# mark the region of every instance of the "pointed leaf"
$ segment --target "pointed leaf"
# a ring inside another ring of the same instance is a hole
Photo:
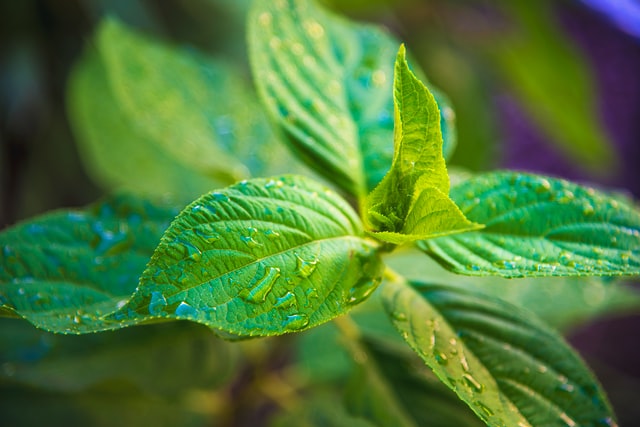
[[[394,82],[395,125],[394,136],[395,152],[391,168],[380,184],[372,191],[367,200],[369,225],[377,238],[393,243],[400,243],[434,237],[440,235],[477,229],[482,226],[469,222],[453,202],[448,198],[449,180],[442,151],[442,138],[439,111],[435,100],[423,83],[410,71],[405,58],[404,46],[401,46],[396,59]]]
[[[395,326],[409,344],[444,383],[452,389],[488,426],[616,426],[611,409],[597,382],[578,356],[562,338],[529,313],[502,301],[446,286],[415,283],[389,282],[382,289],[386,309]]]
[[[110,198],[82,210],[61,211],[47,214],[19,224],[0,233],[0,305],[8,312],[24,318],[38,327],[53,332],[80,333],[119,328],[131,323],[131,319],[123,319],[119,322],[105,322],[100,316],[113,312],[124,304],[134,291],[139,278],[164,231],[179,210],[167,204],[154,205],[136,198],[122,195]]]
[[[506,277],[604,275],[640,275],[640,211],[629,202],[609,196],[599,191],[562,180],[511,172],[497,172],[477,176],[455,187],[450,194],[467,218],[487,225],[483,230],[421,242],[420,246],[446,267],[458,273],[476,275],[496,274]]]
[[[111,89],[116,100],[139,133],[152,140],[172,158],[204,175],[219,178],[228,183],[249,175],[248,171],[238,158],[237,153],[247,154],[252,152],[254,138],[261,140],[268,139],[269,134],[252,99],[247,93],[234,70],[195,51],[181,50],[152,40],[132,31],[113,19],[108,19],[100,27],[97,34],[97,44],[100,55],[108,74]]]
[[[142,277],[136,295],[114,317],[135,315],[145,318],[189,319],[235,335],[248,336],[266,336],[301,330],[320,324],[347,311],[368,296],[379,282],[381,265],[374,242],[365,239],[359,220],[349,205],[330,190],[303,177],[288,176],[277,179],[258,179],[244,182],[220,191],[204,195],[185,209],[172,224],[163,237]]]
[[[640,292],[628,285],[605,277],[549,277],[544,280],[537,278],[521,278],[517,279],[489,276],[463,276],[445,270],[434,260],[427,257],[416,249],[394,251],[385,258],[385,262],[395,271],[401,271],[404,277],[410,280],[426,280],[430,283],[454,286],[461,289],[473,290],[486,295],[497,297],[529,310],[556,329],[567,330],[606,315],[638,312],[640,308]]]
[[[352,195],[362,197],[380,181],[390,166],[392,157],[393,112],[392,85],[393,62],[398,43],[384,31],[372,26],[351,23],[329,13],[310,0],[255,0],[249,19],[249,52],[256,85],[270,113],[284,133],[291,148],[312,167]],[[442,122],[447,128],[447,146],[455,145],[452,110],[442,96],[443,109]]]
[[[98,53],[89,49],[76,66],[70,80],[67,99],[70,118],[76,138],[77,145],[87,171],[99,185],[108,190],[119,189],[149,195],[158,196],[168,194],[180,195],[185,201],[189,201],[207,191],[220,186],[220,182],[205,176],[177,161],[152,138],[137,128],[115,98],[109,85],[108,76]]]

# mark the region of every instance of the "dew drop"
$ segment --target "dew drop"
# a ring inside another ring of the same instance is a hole
[[[348,303],[352,305],[358,304],[367,298],[376,288],[380,281],[380,279],[374,278],[375,279],[368,278],[364,278],[358,282],[350,289],[349,294]]]
[[[175,315],[180,317],[184,317],[193,318],[197,317],[197,310],[193,307],[185,302],[181,302],[178,306],[175,311]]]
[[[220,202],[224,202],[229,201],[229,200],[228,196],[223,193],[217,192],[213,192],[212,195],[215,201]]]
[[[251,303],[257,304],[265,301],[267,296],[272,289],[275,283],[280,276],[280,269],[276,267],[267,267],[267,268],[264,274],[253,281],[249,288],[243,289],[239,294],[240,297]]]
[[[158,291],[153,291],[151,294],[151,299],[148,308],[149,313],[152,315],[160,315],[164,314],[164,310],[167,305],[166,299],[162,293]]]
[[[296,273],[299,277],[306,278],[310,276],[314,272],[317,267],[318,261],[314,259],[312,260],[306,260],[301,257],[297,254],[295,254],[296,258]]]
[[[470,264],[466,266],[468,270],[475,271],[480,271],[480,267],[478,265],[472,264]]]
[[[247,230],[248,234],[246,235],[241,235],[240,237],[241,241],[245,243],[248,247],[252,248],[256,248],[257,247],[262,246],[262,244],[255,240],[254,237],[258,230],[256,228],[252,227],[248,227]]]
[[[475,401],[474,404],[479,408],[480,408],[483,413],[488,417],[490,417],[494,415],[494,412],[486,405],[483,402],[479,401]]]
[[[272,17],[270,13],[267,12],[263,12],[263,13],[259,15],[258,20],[261,25],[266,26],[270,25],[272,21]]]
[[[574,387],[572,384],[566,383],[562,383],[556,387],[556,391],[562,394],[570,394],[574,391]]]
[[[473,376],[467,373],[462,375],[465,384],[476,392],[481,393],[482,392],[484,388],[482,384],[477,381]]]
[[[287,316],[282,325],[284,329],[291,331],[299,330],[303,328],[309,324],[309,319],[307,315],[303,314],[295,314]]]
[[[284,296],[277,298],[276,302],[274,306],[275,308],[282,309],[287,309],[297,305],[295,295],[291,292],[287,292]]]
[[[539,185],[535,190],[537,194],[545,193],[549,191],[551,187],[551,186],[548,180],[547,180],[543,178],[539,180]]]
[[[316,39],[323,37],[324,33],[324,28],[317,22],[312,20],[308,20],[303,23],[303,25],[308,35],[313,38]]]
[[[392,314],[392,318],[397,321],[407,321],[407,314],[401,311],[394,311]]]
[[[271,229],[268,229],[263,232],[263,233],[267,238],[271,240],[275,240],[279,238],[281,234]]]
[[[448,360],[447,355],[441,352],[436,352],[434,355],[435,359],[437,363],[444,366],[448,364]]]
[[[216,233],[217,232],[207,230],[195,229],[195,234],[202,238],[204,240],[208,243],[212,243],[221,239],[221,238],[220,234]]]
[[[507,269],[511,270],[516,268],[517,264],[515,261],[501,260],[494,262],[494,265],[499,268]]]

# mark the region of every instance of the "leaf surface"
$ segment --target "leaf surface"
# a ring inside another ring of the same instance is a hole
[[[124,305],[134,291],[139,278],[161,237],[178,210],[170,204],[153,204],[131,196],[119,195],[95,204],[84,210],[77,210],[53,212],[19,224],[0,233],[0,304],[5,315],[10,314],[24,318],[39,328],[58,333],[84,333],[118,328],[130,324],[131,318],[111,323],[101,317]]]
[[[418,283],[388,282],[382,288],[383,298],[387,312],[402,336],[445,385],[454,390],[488,426],[616,426],[611,409],[597,382],[581,360],[562,338],[529,313],[502,301],[447,286]]]
[[[399,243],[430,238],[440,235],[477,229],[482,226],[469,222],[448,195],[449,189],[449,179],[442,150],[442,137],[439,112],[435,99],[424,85],[409,69],[405,56],[405,47],[401,46],[397,56],[394,77],[394,93],[395,121],[394,140],[395,150],[391,168],[380,183],[367,198],[367,216],[369,224],[377,238],[393,243]]]
[[[84,56],[76,65],[69,83],[67,100],[69,113],[76,138],[77,145],[87,171],[102,187],[108,190],[117,189],[153,196],[159,196],[167,194],[179,195],[184,201],[189,201],[207,191],[220,186],[220,182],[189,168],[175,159],[154,139],[138,129],[121,107],[111,90],[107,73],[98,52],[88,49]]]
[[[399,43],[384,31],[374,26],[350,23],[326,11],[310,0],[285,0],[281,1],[255,0],[249,19],[249,46],[251,63],[257,88],[271,115],[283,132],[291,148],[312,167],[352,195],[362,197],[380,181],[390,166],[392,157],[393,119],[392,77],[394,56]],[[452,110],[444,97],[438,97],[443,107],[442,123],[447,129],[447,147],[455,145]]]
[[[515,279],[492,276],[463,276],[446,270],[434,260],[427,257],[417,249],[409,248],[390,253],[384,260],[394,271],[401,271],[404,277],[410,280],[422,280],[430,283],[454,286],[461,289],[465,289],[502,299],[531,311],[552,327],[566,331],[576,326],[605,315],[637,312],[640,308],[640,293],[627,284],[609,278],[595,277],[549,277],[542,280],[538,278],[519,278]]]
[[[486,224],[483,230],[420,242],[420,246],[446,267],[457,273],[476,275],[499,275],[505,277],[569,276],[592,275],[640,275],[640,212],[631,202],[585,187],[562,180],[514,172],[495,172],[474,177],[453,188],[450,195],[469,219]]]
[[[267,336],[302,330],[317,325],[343,313],[366,298],[376,287],[380,279],[381,264],[375,243],[364,238],[361,224],[351,207],[337,195],[321,185],[299,176],[287,176],[279,178],[244,181],[232,187],[205,195],[184,209],[166,232],[141,279],[139,288],[130,302],[113,316],[140,316],[145,319],[155,318],[186,319],[202,323],[224,332],[242,336]]]
[[[97,34],[97,46],[104,66],[107,72],[112,93],[134,129],[140,134],[153,141],[170,157],[203,175],[216,178],[225,183],[230,183],[249,176],[249,171],[242,161],[246,159],[250,166],[260,166],[256,148],[271,138],[271,134],[255,101],[239,78],[239,72],[223,62],[214,60],[195,51],[182,49],[158,42],[136,33],[114,19],[108,19],[100,27]],[[266,172],[252,168],[252,172],[260,174]]]

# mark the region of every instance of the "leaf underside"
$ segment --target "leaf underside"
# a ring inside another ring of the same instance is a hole
[[[383,299],[390,318],[403,337],[440,379],[458,395],[488,426],[616,426],[611,410],[597,382],[580,359],[562,338],[533,316],[505,302],[447,286],[418,283],[390,283],[383,285]]]
[[[572,276],[591,275],[640,275],[640,212],[633,204],[618,197],[613,197],[598,191],[562,180],[514,172],[495,172],[474,177],[453,188],[450,195],[470,220],[486,224],[483,230],[420,242],[420,247],[454,272],[473,275],[499,275],[505,277]]]

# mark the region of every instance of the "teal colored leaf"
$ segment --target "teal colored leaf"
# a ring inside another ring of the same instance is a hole
[[[22,317],[41,329],[61,333],[83,333],[118,328],[130,324],[130,319],[109,323],[100,317],[123,306],[135,290],[138,279],[165,230],[179,210],[167,204],[155,205],[130,196],[122,195],[108,198],[85,209],[53,212],[19,224],[0,233],[0,303],[2,314]]]
[[[395,129],[394,134],[395,151],[391,168],[380,183],[367,198],[367,219],[375,237],[393,243],[400,243],[480,228],[481,226],[468,221],[452,200],[448,198],[449,186],[449,179],[442,150],[442,139],[439,110],[435,100],[428,90],[410,70],[406,61],[404,46],[400,47],[396,61],[394,79]]]
[[[560,30],[554,15],[553,2],[543,1],[532,3],[525,0],[510,0],[501,2],[508,17],[513,19],[514,32],[505,37],[501,37],[497,44],[495,39],[487,48],[500,70],[533,118],[559,148],[574,159],[576,164],[605,175],[614,169],[617,159],[610,141],[605,131],[598,109],[595,78],[587,72],[593,68],[581,57],[580,53]]]
[[[420,246],[446,267],[457,273],[475,275],[500,275],[504,277],[606,275],[640,275],[640,213],[637,208],[623,199],[611,197],[599,191],[562,180],[514,172],[496,172],[477,176],[453,188],[450,195],[469,219],[486,224],[483,230],[421,242]]]
[[[408,248],[390,253],[384,260],[393,270],[402,272],[403,276],[411,280],[424,280],[430,283],[449,285],[503,299],[511,303],[527,309],[556,329],[566,330],[605,315],[639,312],[640,308],[640,293],[627,284],[609,278],[593,277],[549,277],[542,280],[535,278],[510,279],[493,276],[466,276],[455,274],[444,269],[436,262],[417,250]]]
[[[283,132],[291,148],[312,167],[352,195],[362,197],[377,185],[389,168],[392,158],[393,120],[392,78],[394,57],[399,43],[381,29],[372,26],[350,23],[326,11],[310,0],[286,0],[282,1],[256,0],[249,17],[249,52],[256,85],[271,115]],[[452,109],[446,103],[446,98],[441,97],[443,104],[442,123],[447,126],[447,145],[452,147],[455,143]]]
[[[6,369],[0,370],[0,384],[23,385],[49,392],[77,393],[108,384],[118,384],[121,389],[134,388],[141,392],[171,396],[193,388],[210,389],[220,386],[231,379],[239,356],[235,351],[237,347],[215,337],[207,327],[187,322],[175,322],[124,329],[110,333],[69,336],[54,334],[33,328],[29,323],[15,319],[0,319],[0,359]]]
[[[77,145],[88,173],[105,189],[119,189],[154,196],[169,194],[178,195],[182,199],[188,201],[221,185],[219,181],[205,176],[176,160],[154,139],[140,130],[121,107],[111,90],[107,74],[100,57],[94,50],[87,50],[83,58],[78,62],[70,79],[67,99],[70,118],[75,133]]]
[[[452,389],[488,426],[616,426],[612,412],[604,395],[595,379],[578,356],[561,337],[532,315],[503,301],[447,286],[420,283],[388,282],[382,288],[386,310],[397,329],[409,344],[445,385]]]
[[[248,176],[249,172],[238,157],[256,155],[255,147],[270,138],[269,130],[265,126],[255,102],[239,79],[237,70],[194,51],[164,45],[131,31],[114,19],[107,19],[100,27],[97,34],[97,47],[109,79],[111,90],[120,107],[138,133],[153,141],[170,157],[203,175],[216,178],[228,183]]]
[[[315,326],[343,313],[366,298],[375,288],[380,279],[381,267],[376,244],[364,237],[361,224],[355,213],[345,201],[325,187],[299,176],[287,176],[280,178],[245,181],[223,190],[204,195],[183,210],[164,235],[140,281],[136,295],[114,316],[137,316],[143,319],[187,319],[205,324],[215,329],[241,336],[266,336],[301,330]]]

